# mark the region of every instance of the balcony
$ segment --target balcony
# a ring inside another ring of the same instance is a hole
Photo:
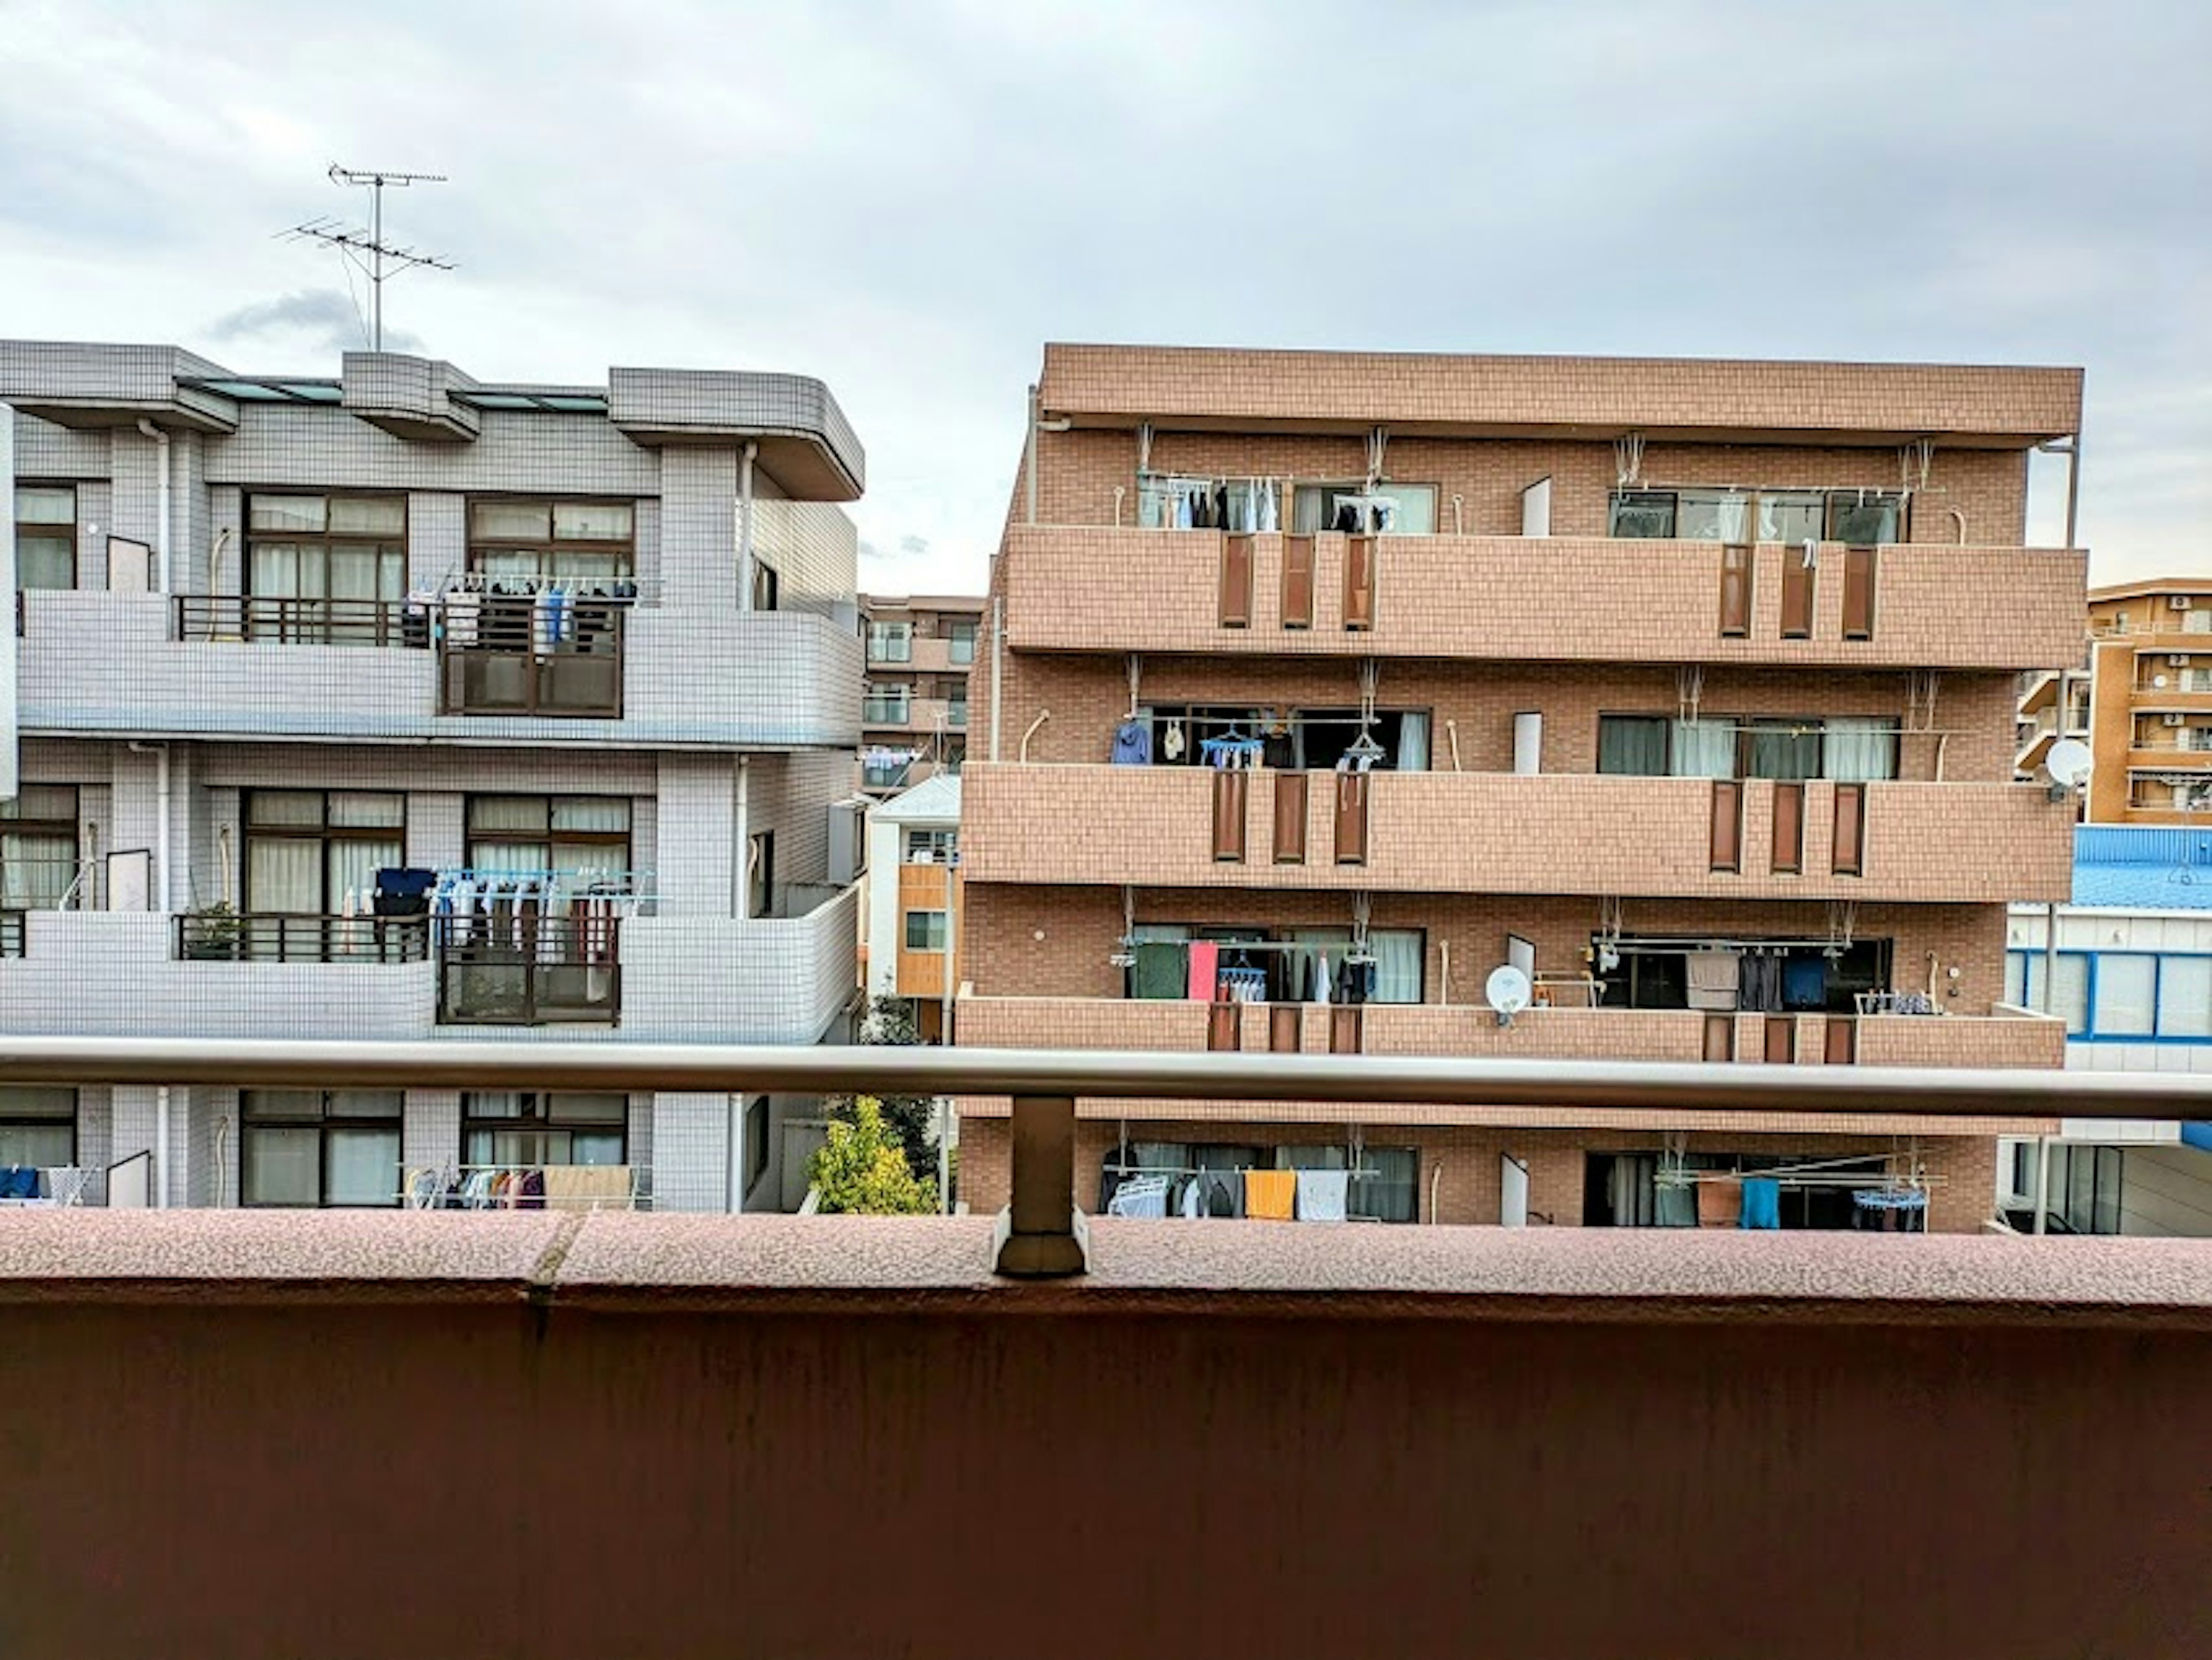
[[[964,1048],[1366,1055],[1388,1057],[1962,1068],[2064,1067],[2064,1022],[2015,1009],[1985,1016],[1709,1014],[1696,1011],[1531,1007],[1502,1027],[1487,1006],[1370,1004],[1358,1007],[1297,1004],[1212,1006],[1200,1001],[966,996],[958,1003],[958,1041]],[[1468,1104],[1419,1108],[1376,1101],[1330,1110],[1370,1122],[1636,1127],[1653,1122],[1647,1112],[1597,1105],[1556,1109],[1536,1119],[1528,1109]],[[1097,1116],[1189,1117],[1193,1102],[1114,1100],[1092,1104],[1085,1110]],[[1770,1127],[1808,1133],[1877,1128],[1910,1134],[1914,1127],[1801,1114]],[[1962,1120],[1919,1127],[1925,1134],[2045,1133],[2048,1122],[2023,1114],[2010,1132]],[[1729,1128],[1727,1115],[1676,1110],[1666,1121],[1675,1128]],[[1310,1116],[1300,1104],[1285,1100],[1267,1109],[1297,1121]]]
[[[1808,582],[1796,550],[1762,544],[1744,562],[1719,544],[1604,538],[1229,535],[1218,532],[1017,526],[1008,532],[1006,641],[1015,650],[1358,656],[2017,670],[2075,663],[2081,657],[2086,556],[2079,552],[1905,544],[1859,551],[1825,544]]]
[[[441,919],[436,934],[441,983],[440,1024],[531,1027],[571,1024],[618,1025],[622,1004],[621,927],[617,919],[542,918],[527,915],[514,919]]]
[[[397,646],[376,647],[376,629],[391,641],[390,623],[331,611],[319,621],[291,618],[298,641],[285,640],[285,619],[225,602],[191,601],[181,623],[178,606],[161,596],[42,591],[24,595],[25,633],[19,643],[19,721],[27,734],[216,737],[256,741],[337,739],[848,747],[860,737],[860,642],[830,618],[799,611],[744,613],[638,606],[622,623],[620,657],[555,654],[549,667],[526,655],[412,648],[403,617]]]
[[[428,918],[221,913],[180,914],[173,918],[178,959],[196,962],[391,964],[427,962],[430,937]]]
[[[964,771],[963,855],[971,881],[1457,892],[1993,903],[2069,897],[2070,817],[2033,785],[1966,783],[1784,784],[1593,775],[1236,773],[1195,768],[970,763]]]
[[[428,648],[432,642],[431,617],[427,608],[410,609],[400,601],[229,596],[177,596],[174,600],[176,637],[179,641],[267,645],[347,645],[383,648]]]

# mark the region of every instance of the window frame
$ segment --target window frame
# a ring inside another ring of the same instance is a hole
[[[872,620],[868,621],[865,657],[869,663],[907,664],[913,661],[914,623],[908,620]],[[902,648],[896,653],[878,648],[894,642]]]
[[[241,504],[241,535],[245,545],[239,563],[239,594],[246,601],[398,605],[407,593],[411,502],[407,492],[394,490],[313,490],[269,487],[245,490]],[[314,549],[322,562],[321,594],[261,594],[255,586],[256,550],[270,544],[288,544],[301,550]],[[368,599],[331,594],[331,559],[333,553],[343,549],[374,550],[380,567],[388,561],[396,565],[398,580],[386,595],[380,569],[379,593]],[[278,498],[319,499],[324,503],[324,529],[319,532],[257,528],[254,523],[254,503]],[[331,529],[331,508],[338,502],[398,502],[400,524],[396,532],[335,532]]]
[[[477,848],[487,843],[541,845],[545,850],[544,870],[568,870],[554,862],[556,847],[607,847],[621,848],[620,862],[606,866],[577,866],[574,869],[600,868],[627,873],[635,870],[637,798],[624,794],[594,794],[570,792],[552,793],[513,790],[486,790],[465,793],[463,825],[465,864],[471,869],[481,868]],[[545,831],[479,830],[474,822],[478,804],[496,799],[544,802]],[[618,831],[554,828],[555,810],[560,806],[586,803],[600,806],[611,801],[620,801],[625,808],[625,827]]]
[[[404,864],[407,842],[409,795],[404,790],[305,789],[271,787],[241,788],[239,808],[238,893],[246,897],[246,914],[330,917],[339,913],[331,889],[329,848],[334,842],[398,842]],[[314,841],[325,849],[317,866],[322,901],[319,909],[297,912],[258,912],[252,899],[252,849],[258,840]],[[400,803],[397,825],[333,825],[330,809],[333,797],[392,797]],[[319,797],[319,818],[318,824],[256,824],[252,814],[256,799],[285,795]]]
[[[1778,539],[1763,534],[1762,510],[1767,497],[1803,498],[1818,494],[1821,498],[1820,541],[1846,545],[1900,545],[1911,542],[1913,493],[1893,489],[1854,486],[1741,488],[1701,483],[1680,483],[1662,485],[1616,485],[1608,493],[1607,539],[1714,541],[1715,538],[1682,536],[1682,497],[1685,494],[1739,496],[1746,501],[1750,542],[1769,545],[1794,545],[1798,538]],[[1852,538],[1839,533],[1844,514],[1877,502],[1896,504],[1894,535],[1887,540]],[[1664,513],[1664,534],[1623,534],[1623,510]],[[1788,505],[1802,509],[1812,504],[1795,498]]]
[[[769,1095],[755,1095],[747,1101],[743,1116],[743,1132],[744,1138],[744,1177],[740,1199],[752,1191],[767,1175],[771,1153],[769,1145],[771,1113]]]
[[[980,636],[981,623],[979,618],[963,617],[948,620],[945,638],[947,642],[948,660],[954,665],[970,666],[975,662]]]
[[[501,576],[542,580],[560,578],[574,582],[635,582],[637,579],[637,529],[639,497],[614,495],[600,496],[472,491],[464,502],[466,569],[496,581]],[[557,514],[562,508],[596,508],[623,507],[630,513],[630,533],[623,538],[562,538],[556,533]],[[522,508],[544,506],[547,514],[547,532],[544,538],[495,535],[478,536],[476,514],[479,505]],[[580,575],[555,569],[556,554],[573,553],[604,556],[615,561],[612,572]],[[537,562],[534,571],[486,569],[485,556],[531,556]]]
[[[460,1099],[460,1144],[465,1168],[598,1168],[629,1166],[632,1149],[630,1133],[631,1104],[628,1092],[611,1091],[464,1091]],[[476,1158],[473,1136],[529,1135],[542,1139],[562,1134],[569,1137],[568,1161],[542,1158],[507,1161]],[[573,1159],[574,1137],[578,1134],[619,1135],[621,1156],[605,1164],[578,1166]],[[614,1117],[561,1116],[556,1110],[561,1104],[584,1099],[619,1101],[622,1110]],[[489,1094],[514,1094],[520,1109],[514,1116],[487,1116],[474,1110]]]
[[[69,1134],[69,1155],[57,1165],[37,1165],[40,1168],[76,1168],[82,1143],[82,1092],[74,1086],[0,1085],[0,1136],[10,1132],[50,1132],[65,1122]],[[67,1097],[67,1112],[27,1110],[27,1098],[39,1096]]]
[[[902,951],[914,955],[943,955],[947,952],[949,911],[944,908],[913,908],[902,912]],[[924,927],[924,943],[915,944],[915,938],[916,922],[927,924],[933,921],[934,927]],[[933,935],[935,943],[928,943]]]
[[[82,520],[82,493],[76,483],[27,479],[13,480],[10,510],[15,550],[15,580],[16,592],[70,592],[77,589],[82,575],[80,541]],[[67,583],[26,584],[25,542],[62,544],[65,539],[69,576]],[[21,497],[31,491],[69,492],[70,515],[67,521],[24,519]]]
[[[240,1158],[237,1189],[240,1209],[346,1209],[398,1208],[402,1203],[401,1185],[404,1156],[404,1090],[241,1090],[239,1094]],[[312,1128],[319,1134],[316,1168],[317,1198],[308,1204],[249,1198],[256,1131],[276,1130],[295,1132]],[[333,1132],[370,1130],[391,1134],[398,1157],[391,1171],[390,1197],[374,1201],[335,1201],[331,1199]],[[315,1098],[315,1111],[257,1112],[252,1110],[257,1097]],[[391,1097],[392,1105],[390,1113],[341,1112],[333,1106],[339,1098]]]
[[[958,831],[957,828],[939,828],[919,826],[907,826],[902,842],[902,864],[924,863],[941,866],[957,864]],[[925,848],[936,856],[927,860],[918,860],[915,856],[917,851]]]
[[[70,847],[69,880],[62,884],[61,897],[65,898],[84,875],[84,860],[82,824],[83,787],[75,784],[53,784],[24,780],[15,797],[0,802],[0,909],[25,911],[58,909],[58,899],[54,906],[36,905],[12,906],[4,902],[9,887],[5,877],[9,860],[7,848],[9,838],[67,838]],[[42,815],[37,818],[20,817],[21,804],[32,790],[69,791],[70,808],[67,819]]]

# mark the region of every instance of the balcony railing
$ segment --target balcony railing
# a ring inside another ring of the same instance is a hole
[[[440,921],[436,931],[441,974],[439,1018],[441,1024],[535,1026],[562,1024],[617,1025],[621,1008],[620,922],[613,918],[538,918],[525,915]]]
[[[429,939],[428,918],[262,914],[184,914],[174,918],[177,956],[183,960],[296,964],[409,964],[427,961]]]
[[[441,712],[449,714],[621,719],[623,712],[623,625],[626,605],[587,599],[568,606],[557,628],[549,628],[537,607],[526,599],[501,603],[488,596],[465,633],[449,615],[441,636]]]
[[[427,605],[382,600],[248,596],[178,596],[173,602],[178,639],[261,644],[429,648],[432,643],[431,611]]]
[[[0,958],[20,958],[24,955],[26,937],[25,914],[21,911],[0,911]]]

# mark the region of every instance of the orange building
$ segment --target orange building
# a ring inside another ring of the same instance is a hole
[[[2094,754],[2087,815],[2093,824],[2199,824],[2212,807],[2212,578],[2167,578],[2099,587],[2087,595],[2092,667],[2087,733]]]
[[[2003,1005],[2006,903],[2068,897],[2069,812],[2014,778],[2018,678],[2080,661],[2085,556],[2025,545],[2027,453],[2077,430],[2082,377],[2072,369],[1436,356],[1050,345],[991,592],[1004,614],[1002,680],[975,670],[988,740],[964,772],[962,1043],[1876,1065],[2060,1065],[2062,1026]],[[1774,1172],[1787,1227],[1863,1223],[1863,1195],[1918,1191],[1936,1228],[1972,1228],[1990,1213],[1996,1124],[1896,1119],[1405,1106],[1378,1099],[1355,1110],[1205,1101],[1080,1103],[1079,1182],[1103,1199],[1115,1171],[1345,1171],[1354,1214],[1395,1221],[1664,1223],[1727,1204],[1738,1177]],[[963,1197],[988,1210],[1005,1197],[1005,1103],[965,1104]],[[1508,964],[1529,976],[1536,1004],[1504,1025],[1484,1002],[1486,977]]]

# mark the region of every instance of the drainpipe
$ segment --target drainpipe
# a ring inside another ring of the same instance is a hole
[[[155,1160],[156,1190],[155,1208],[169,1208],[171,1111],[171,1090],[168,1085],[157,1085],[156,1156]]]
[[[739,474],[739,583],[738,608],[741,612],[752,610],[754,538],[754,489],[755,470],[759,447],[757,441],[748,441],[742,449]]]
[[[2034,1212],[2033,1233],[2038,1236],[2046,1235],[2049,1198],[2050,1137],[2038,1137],[2038,1163],[2036,1201]]]
[[[1002,595],[993,598],[993,614],[991,648],[992,686],[989,757],[994,763],[1000,759],[1002,688],[1002,651],[1004,630]]]
[[[172,559],[171,527],[171,457],[172,441],[169,435],[149,419],[141,417],[137,423],[137,430],[157,444],[159,453],[157,489],[157,532],[156,542],[160,591],[166,595],[171,592]]]
[[[742,921],[750,917],[750,782],[749,757],[740,755],[737,761],[733,861],[735,877],[732,913]]]
[[[148,743],[133,740],[128,745],[131,753],[153,753],[156,758],[157,811],[155,909],[163,914],[171,910],[170,853],[172,791],[169,745],[166,743]]]
[[[2081,436],[2077,426],[2077,431],[2073,436],[2069,450],[2069,476],[2064,545],[2070,550],[2078,545],[2076,538],[2078,511]]]
[[[1025,502],[1025,522],[1033,526],[1037,521],[1037,488],[1036,484],[1037,435],[1040,410],[1038,384],[1032,383],[1028,386],[1025,450],[1023,465]]]

